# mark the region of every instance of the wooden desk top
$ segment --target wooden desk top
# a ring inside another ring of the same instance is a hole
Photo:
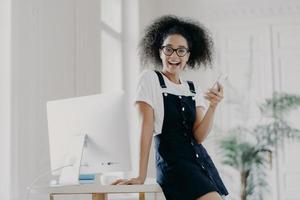
[[[138,193],[142,192],[149,193],[153,193],[162,192],[161,188],[158,184],[154,183],[150,184],[146,183],[142,185],[103,185],[99,184],[95,183],[97,184],[86,184],[67,186],[39,186],[33,187],[31,191],[32,193],[57,194],[81,194],[102,193]]]

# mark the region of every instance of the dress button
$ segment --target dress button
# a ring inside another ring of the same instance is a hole
[[[179,96],[179,100],[180,99],[183,97]]]
[[[183,119],[182,124],[185,124],[187,122],[184,120]]]
[[[184,136],[187,136],[187,133],[184,133]]]
[[[201,165],[202,169],[206,169],[205,168],[203,164]]]
[[[192,100],[195,100],[195,97],[193,95]]]
[[[194,144],[192,141],[191,143],[192,147]]]
[[[182,107],[182,111],[186,110],[185,109],[185,107]]]
[[[167,96],[169,94],[165,93],[164,92],[164,96]]]
[[[199,158],[199,156],[200,155],[196,154],[196,157]]]

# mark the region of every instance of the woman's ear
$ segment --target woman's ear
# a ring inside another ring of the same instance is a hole
[[[159,49],[159,54],[161,61],[162,59],[162,51],[163,50]]]
[[[190,53],[189,51],[187,54],[187,63],[189,61]]]

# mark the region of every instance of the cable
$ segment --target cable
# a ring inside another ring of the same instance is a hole
[[[53,170],[48,171],[40,175],[34,179],[31,183],[26,189],[27,189],[26,194],[26,200],[29,200],[32,188],[37,181],[41,178],[56,171],[60,170],[66,167],[73,166],[73,164],[68,164],[70,165],[66,165]]]

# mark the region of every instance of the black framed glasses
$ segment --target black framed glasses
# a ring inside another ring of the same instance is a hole
[[[176,49],[171,48],[173,47],[167,46],[162,46],[161,48],[163,52],[166,56],[171,56],[173,54],[174,50],[178,56],[181,57],[185,56],[189,51],[188,49],[184,47],[180,47]]]

